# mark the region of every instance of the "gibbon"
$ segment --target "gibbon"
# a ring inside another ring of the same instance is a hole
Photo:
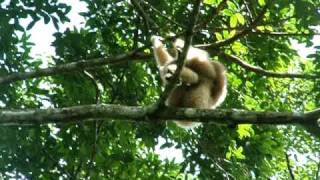
[[[176,107],[203,108],[215,108],[223,102],[226,96],[226,85],[227,85],[225,69],[223,65],[218,62],[209,61],[209,57],[207,52],[203,50],[190,46],[179,78],[180,82],[169,94],[168,98],[165,102],[167,106]],[[177,58],[170,55],[162,42],[163,37],[156,36],[152,36],[151,39],[153,46],[153,51],[160,73],[161,78],[164,84],[167,84],[171,79],[177,67]],[[174,121],[179,126],[185,128],[190,128],[200,124],[194,122],[186,121]],[[173,45],[176,52],[182,49],[184,45],[184,41],[178,38]]]

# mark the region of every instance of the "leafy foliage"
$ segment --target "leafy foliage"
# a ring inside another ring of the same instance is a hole
[[[110,119],[100,123],[94,122],[71,124],[66,123],[17,127],[0,127],[0,178],[57,179],[178,179],[188,178],[211,179],[267,179],[271,177],[282,179],[289,179],[288,167],[292,167],[296,179],[319,179],[319,155],[320,149],[319,138],[312,137],[301,128],[296,126],[252,125],[239,125],[230,127],[212,124],[207,124],[188,131],[179,128],[170,122],[166,124],[157,122],[147,124],[128,121],[126,122]],[[29,56],[33,44],[29,40],[29,31],[40,19],[46,24],[52,22],[57,30],[62,23],[69,21],[67,14],[72,7],[54,0],[47,1],[9,0],[0,2],[0,77],[16,72],[25,72],[40,68],[43,62],[47,62],[52,66],[96,58],[113,56],[149,44],[150,36],[154,34],[165,36],[170,33],[181,34],[185,30],[191,8],[189,1],[182,0],[138,1],[140,6],[152,21],[148,21],[129,1],[81,0],[87,4],[88,11],[80,13],[86,20],[85,28],[76,28],[54,33],[55,40],[52,44],[57,52],[54,57],[38,59]],[[226,40],[233,37],[242,30],[249,27],[265,6],[269,6],[261,21],[246,35],[224,46],[214,50],[238,56],[247,63],[272,71],[281,72],[294,72],[320,74],[320,46],[315,46],[316,52],[303,59],[292,46],[292,39],[313,47],[314,28],[319,26],[319,15],[320,0],[274,1],[270,4],[268,0],[244,1],[205,0],[201,8],[198,28],[203,30],[195,32],[194,44],[203,44]],[[3,109],[16,108],[30,108],[61,107],[96,103],[98,93],[103,103],[130,105],[149,105],[155,102],[161,92],[160,81],[155,63],[151,59],[147,61],[130,61],[87,70],[91,77],[83,71],[23,81],[0,87],[0,105]],[[319,80],[268,78],[243,68],[228,60],[215,56],[211,59],[222,61],[228,69],[228,96],[222,108],[236,108],[259,111],[308,111],[320,106]],[[163,160],[162,156],[155,152],[157,144],[164,148],[174,148],[182,150],[184,159],[181,163],[171,160]],[[26,18],[31,22],[24,28],[21,21]],[[290,155],[290,163],[286,162],[285,153]],[[285,32],[285,35],[276,35],[272,32]],[[165,140],[165,144],[159,144],[160,137]]]

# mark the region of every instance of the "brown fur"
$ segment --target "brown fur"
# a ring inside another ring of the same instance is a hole
[[[218,62],[211,62],[206,52],[202,50],[192,47],[190,47],[183,67],[180,74],[181,85],[175,87],[170,93],[166,103],[168,106],[177,107],[206,108],[215,108],[221,104],[224,100],[226,95],[226,78],[224,66]],[[161,42],[161,37],[153,36],[152,39],[154,53],[160,72],[161,77],[165,84],[169,82],[176,69],[176,60],[168,52]],[[186,127],[191,127],[195,125],[195,123],[188,121],[176,122],[179,126]],[[178,40],[179,43],[175,43],[175,48],[181,48],[181,42],[183,46],[183,40]]]

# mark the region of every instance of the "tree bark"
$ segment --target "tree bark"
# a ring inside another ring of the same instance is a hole
[[[13,125],[34,124],[57,123],[62,123],[107,119],[130,120],[140,122],[152,122],[156,120],[162,121],[165,120],[187,120],[206,123],[231,124],[290,124],[315,125],[320,116],[320,109],[317,109],[311,112],[301,113],[303,112],[261,112],[231,109],[206,109],[184,108],[170,108],[166,107],[156,112],[151,114],[148,107],[138,106],[131,106],[107,104],[100,104],[96,105],[85,105],[61,108],[37,109],[4,110],[0,110],[0,125]]]

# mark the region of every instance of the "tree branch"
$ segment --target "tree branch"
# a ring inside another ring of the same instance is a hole
[[[263,18],[268,8],[268,7],[272,0],[269,0],[267,4],[265,5],[260,13],[250,25],[237,33],[232,37],[224,40],[209,44],[197,45],[195,47],[207,49],[213,49],[217,48],[230,44],[239,39],[245,36],[251,32],[258,24]]]
[[[256,73],[257,74],[264,75],[262,76],[281,78],[296,78],[311,79],[315,79],[320,78],[320,76],[318,75],[312,74],[308,74],[290,73],[282,73],[265,70],[259,67],[251,65],[240,59],[240,58],[233,55],[229,55],[225,53],[219,53],[219,56],[230,61],[235,63],[239,65],[245,69]]]
[[[85,60],[69,63],[48,68],[40,69],[28,72],[20,72],[9,74],[10,75],[0,77],[0,85],[12,83],[18,81],[29,79],[49,76],[61,74],[66,74],[71,73],[77,71],[82,71],[87,69],[91,69],[103,66],[104,65],[119,64],[124,62],[131,61],[143,60],[152,58],[152,54],[142,53],[138,53],[146,47],[142,47],[131,51],[125,54],[112,57],[100,58]],[[317,75],[299,74],[280,73],[263,70],[262,68],[253,66],[244,62],[244,61],[235,56],[221,53],[219,55],[243,67],[256,73],[271,77],[284,78],[301,78],[312,79],[319,78],[320,76]]]
[[[136,49],[129,52],[125,54],[119,55],[112,57],[103,58],[99,58],[87,60],[83,60],[79,61],[56,66],[48,68],[40,69],[28,72],[19,72],[15,73],[5,76],[0,77],[0,85],[5,84],[7,84],[18,81],[23,80],[34,78],[49,76],[59,74],[64,74],[76,71],[81,71],[86,69],[90,69],[95,67],[99,67],[103,65],[114,64],[116,64],[124,62],[128,60],[128,59],[132,60],[136,60],[147,59],[151,58],[151,55],[143,53],[138,53],[142,50],[146,48],[147,47],[143,47]]]
[[[148,23],[150,23],[156,28],[160,27],[158,25],[158,24],[153,21],[143,9],[140,5],[141,4],[137,1],[139,0],[131,0],[132,3],[135,8],[141,16],[143,19],[146,26],[147,31],[148,33],[151,28],[150,24]]]
[[[275,32],[267,31],[253,30],[255,31],[251,31],[253,32],[251,33],[264,35],[275,36],[281,36],[279,37],[286,36],[309,36],[320,35],[320,33],[314,32],[305,33],[303,32],[292,33],[288,32]]]
[[[319,179],[320,177],[320,160],[317,164],[317,171],[315,175],[315,179]],[[320,158],[319,157],[319,159],[320,159]]]
[[[96,94],[95,99],[96,104],[100,104],[101,102],[101,97],[102,87],[101,83],[99,83],[95,77],[87,71],[85,70],[83,71],[84,73],[90,80],[94,86]]]
[[[212,8],[212,11],[207,18],[197,25],[196,24],[195,31],[195,32],[199,31],[204,28],[207,27],[207,26],[214,18],[218,16],[221,10],[225,7],[227,0],[222,0],[218,5],[216,8]]]
[[[320,109],[317,109],[311,112],[304,113],[300,112],[261,112],[241,110],[231,109],[206,109],[184,108],[179,108],[165,107],[159,111],[151,115],[148,112],[148,107],[136,106],[115,105],[111,104],[96,104],[92,105],[86,105],[61,108],[38,109],[4,110],[0,110],[0,125],[26,125],[35,124],[58,123],[73,123],[81,121],[90,121],[95,120],[100,121],[103,119],[132,120],[138,122],[154,122],[153,119],[162,120],[176,120],[176,121],[189,119],[191,121],[207,123],[230,124],[280,124],[284,125],[289,124],[298,124],[305,125],[315,123],[320,116]]]
[[[157,14],[162,17],[169,22],[183,28],[187,28],[185,26],[175,21],[174,21],[172,17],[168,17],[168,15],[166,15],[161,12],[150,4],[150,3],[146,1],[142,1],[143,3],[151,9]]]
[[[295,180],[294,174],[292,170],[292,168],[290,164],[289,154],[288,156],[287,152],[285,152],[285,155],[287,167],[291,178],[291,180]]]

